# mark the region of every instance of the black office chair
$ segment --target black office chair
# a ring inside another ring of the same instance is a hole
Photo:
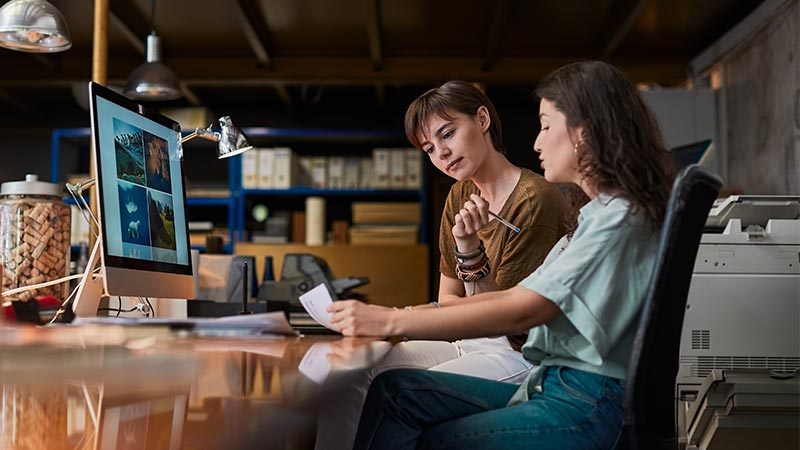
[[[674,183],[659,243],[658,257],[641,316],[628,369],[625,399],[625,416],[621,437],[616,450],[674,450],[678,449],[676,418],[675,384],[679,360],[679,348],[687,298],[697,250],[709,211],[723,183],[718,176],[692,164],[680,172]]]

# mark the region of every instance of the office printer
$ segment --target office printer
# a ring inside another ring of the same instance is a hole
[[[677,381],[679,437],[686,443],[688,431],[694,430],[695,437],[709,430],[698,431],[702,423],[692,422],[708,416],[708,411],[689,413],[690,408],[705,404],[709,408],[709,398],[720,395],[720,389],[737,390],[727,386],[739,379],[732,375],[747,370],[748,399],[753,397],[758,389],[766,390],[760,398],[763,414],[769,414],[771,402],[799,404],[796,373],[800,370],[800,196],[732,196],[716,202],[710,212],[698,251],[688,297],[680,349],[680,363]],[[710,435],[694,442],[692,448],[709,449]],[[724,383],[710,383],[709,377],[729,380]],[[776,377],[788,377],[791,381],[777,384]],[[720,427],[720,416],[716,416],[714,427]],[[780,398],[781,392],[789,398]]]
[[[285,254],[279,281],[264,281],[259,287],[257,299],[267,303],[267,311],[284,311],[291,325],[306,331],[321,331],[326,329],[318,324],[307,314],[299,301],[299,296],[319,285],[323,284],[327,287],[332,299],[361,298],[352,289],[369,283],[369,277],[350,277],[334,279],[333,274],[326,261],[314,255],[301,253]]]

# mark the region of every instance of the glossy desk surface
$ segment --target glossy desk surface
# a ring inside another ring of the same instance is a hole
[[[222,449],[251,448],[312,448],[317,409],[335,390],[348,384],[348,379],[381,359],[392,345],[386,341],[325,336],[245,338],[206,338],[176,335],[164,329],[146,327],[83,326],[46,328],[0,328],[0,384],[2,388],[2,408],[0,412],[0,449]]]

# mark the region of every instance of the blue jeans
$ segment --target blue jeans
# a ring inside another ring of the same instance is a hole
[[[371,385],[361,417],[354,449],[613,449],[623,422],[623,388],[619,380],[566,367],[549,367],[542,378],[542,391],[533,393],[527,402],[508,407],[507,403],[517,389],[516,385],[459,375],[412,369],[401,369],[389,371],[377,377]]]

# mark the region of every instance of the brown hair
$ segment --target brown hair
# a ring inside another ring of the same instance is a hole
[[[652,229],[657,230],[662,226],[674,176],[673,164],[664,145],[659,127],[653,115],[632,83],[615,67],[601,61],[585,61],[564,66],[547,75],[536,88],[535,95],[541,99],[547,99],[565,116],[568,128],[582,127],[583,133],[578,144],[578,171],[600,191],[628,200],[632,206],[632,213],[642,211]]]
[[[427,121],[432,117],[439,116],[449,120],[455,119],[449,114],[462,113],[471,116],[476,115],[479,107],[484,106],[488,109],[490,121],[489,132],[494,148],[502,154],[506,153],[502,138],[502,132],[500,120],[493,104],[483,92],[471,84],[460,80],[454,80],[447,82],[436,88],[428,90],[412,102],[406,111],[405,120],[405,131],[408,139],[414,147],[421,149],[421,143],[418,136],[421,132],[428,133],[425,129]]]

